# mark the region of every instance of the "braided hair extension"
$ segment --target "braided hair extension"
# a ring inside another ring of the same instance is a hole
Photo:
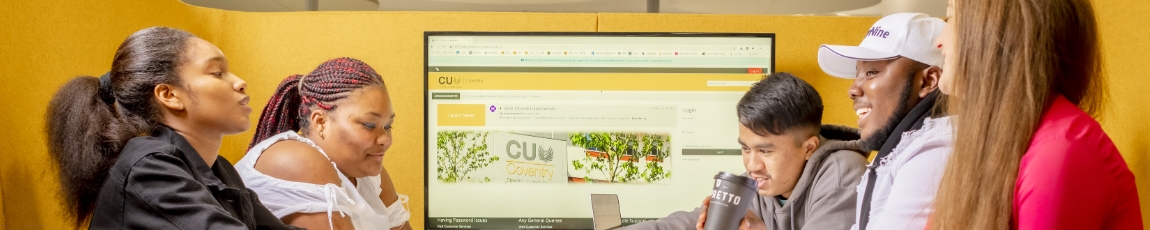
[[[307,117],[313,109],[332,110],[337,108],[337,101],[348,97],[354,90],[369,86],[385,86],[382,78],[372,67],[361,61],[353,58],[341,57],[324,62],[308,75],[292,75],[282,81],[264,109],[260,117],[256,132],[250,144],[249,149],[260,142],[275,135],[289,130],[296,131],[306,130],[309,126]]]

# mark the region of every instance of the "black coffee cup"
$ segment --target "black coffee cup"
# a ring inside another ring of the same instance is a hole
[[[756,182],[750,178],[724,172],[719,172],[715,177],[715,182],[707,212],[707,217],[705,221],[705,230],[723,230],[738,229],[739,225],[757,194],[755,190]]]

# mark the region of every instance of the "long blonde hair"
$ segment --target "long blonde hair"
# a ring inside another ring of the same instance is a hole
[[[1012,229],[1012,211],[1015,186],[1022,157],[1026,151],[1043,113],[1057,95],[1062,95],[1088,113],[1097,115],[1106,99],[1094,13],[1089,0],[955,0],[955,29],[956,54],[949,58],[957,58],[956,66],[942,71],[954,71],[954,95],[947,100],[947,109],[954,115],[955,133],[954,151],[949,161],[936,198],[935,212],[929,228],[938,230],[967,229]]]

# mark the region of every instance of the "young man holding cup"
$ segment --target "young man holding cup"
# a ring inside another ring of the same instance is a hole
[[[755,84],[738,103],[739,142],[742,146],[742,159],[747,171],[743,176],[751,178],[756,195],[739,199],[749,203],[750,209],[734,210],[737,205],[710,205],[713,196],[708,196],[701,207],[689,212],[679,211],[657,220],[638,223],[626,229],[713,229],[717,226],[737,226],[741,229],[797,230],[802,229],[847,229],[854,223],[856,195],[855,188],[865,170],[866,158],[861,149],[858,130],[852,128],[821,124],[823,108],[821,98],[814,88],[804,81],[788,73],[775,73]],[[719,190],[720,182],[716,182],[716,191],[724,195],[737,192]],[[707,223],[714,220],[729,220],[733,223]],[[717,179],[730,177],[721,174]],[[716,218],[717,214],[726,218]]]

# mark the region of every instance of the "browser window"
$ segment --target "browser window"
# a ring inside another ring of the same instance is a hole
[[[742,172],[735,105],[752,84],[773,71],[773,34],[466,33],[429,33],[427,37],[426,107],[427,153],[427,225],[429,229],[592,229],[592,211],[586,198],[591,194],[617,194],[624,224],[663,217],[675,211],[692,210],[709,194],[716,171]]]

